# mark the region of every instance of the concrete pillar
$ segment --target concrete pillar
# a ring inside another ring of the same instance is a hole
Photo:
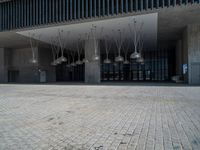
[[[85,41],[85,56],[88,61],[89,59],[89,62],[85,64],[85,83],[93,84],[97,84],[101,82],[101,78],[100,65],[100,59],[97,61],[95,61],[92,59],[95,54],[95,42],[96,42],[96,45],[99,45],[97,40],[94,42],[94,40],[90,39],[90,40]],[[97,46],[96,49],[99,56],[100,56],[100,48],[101,47]]]
[[[188,25],[187,29],[188,39],[188,78],[189,84],[199,84],[200,86],[200,24],[194,24],[192,25]]]
[[[8,82],[8,69],[7,71],[8,61],[7,53],[5,49],[6,48],[0,48],[0,83],[4,83]]]
[[[182,42],[182,64],[184,64],[188,65],[188,35],[187,28],[186,28],[183,33]],[[188,72],[184,74],[183,73],[183,78],[185,83],[188,83]]]
[[[183,64],[182,59],[182,41],[180,40],[178,40],[176,46],[176,75],[178,75],[182,76],[182,62]]]
[[[51,62],[53,61],[52,51],[51,50],[47,48],[39,47],[38,52],[38,67],[41,71],[45,71],[46,73],[46,82],[56,82],[56,68],[55,66],[51,66]]]
[[[188,71],[186,75],[184,76],[186,81],[190,84],[199,84],[200,86],[200,24],[195,24],[191,25],[188,25],[184,32],[183,33],[183,42],[182,46],[183,54],[183,64],[187,64],[188,66]]]

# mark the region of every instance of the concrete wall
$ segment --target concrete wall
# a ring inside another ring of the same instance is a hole
[[[6,74],[8,74],[7,70],[8,64],[8,58],[7,60],[9,53],[8,51],[10,51],[3,48],[0,48],[0,83],[5,83],[9,80],[7,79],[8,75]]]
[[[38,64],[32,64],[30,61],[32,57],[32,53],[31,48],[22,48],[18,49],[12,49],[9,58],[10,56],[8,70],[12,70],[19,71],[19,77],[17,81],[17,82],[24,83],[35,83],[39,82]],[[38,56],[38,50],[36,47],[36,59]]]
[[[188,72],[188,79],[189,83],[194,84],[200,84],[200,28],[200,24],[194,24],[192,25],[188,25],[187,29],[188,39],[188,67],[189,65]],[[192,70],[193,65],[199,65],[199,67],[196,68],[196,71]],[[199,77],[194,77],[197,76]]]
[[[0,83],[4,83],[8,82],[8,71],[18,71],[19,73],[18,77],[16,82],[23,83],[39,83],[40,81],[40,71],[46,71],[47,82],[55,82],[56,80],[56,76],[55,67],[51,66],[50,64],[52,60],[52,56],[51,51],[50,49],[40,48],[35,48],[36,52],[36,58],[38,59],[38,63],[34,64],[33,65],[30,61],[32,57],[32,52],[31,48],[8,49],[1,48],[0,49]]]
[[[188,25],[185,29],[183,33],[182,44],[182,64],[188,64],[188,70],[187,74],[184,75],[184,80],[188,82],[190,84],[200,84],[200,24],[191,24],[193,25]],[[195,66],[195,71],[194,68],[194,64]]]
[[[40,47],[38,53],[38,57],[39,63],[38,65],[41,70],[46,71],[47,78],[47,82],[56,82],[56,68],[50,65],[53,60],[53,58],[52,54],[51,49],[43,48]]]
[[[183,32],[182,39],[182,64],[188,64],[188,36],[187,27],[186,27]],[[188,82],[188,71],[187,73],[183,75],[184,80],[187,84]]]
[[[182,56],[182,41],[180,40],[178,40],[176,44],[176,75],[182,76],[182,60],[183,62],[182,58],[183,54]]]

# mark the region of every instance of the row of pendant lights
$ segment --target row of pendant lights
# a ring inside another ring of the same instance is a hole
[[[124,57],[120,56],[121,57],[117,56],[115,59],[115,62],[120,63],[120,62],[124,64],[129,64],[131,63],[127,60],[124,60]],[[143,57],[142,58],[138,52],[139,55],[137,56],[132,57],[131,59],[136,61],[135,62],[142,64],[144,64],[144,60]],[[105,58],[107,59],[104,59],[103,63],[106,64],[111,64],[112,62],[109,58]]]
[[[144,63],[144,59],[141,54],[141,52],[138,52],[138,46],[139,40],[142,40],[141,34],[142,26],[143,28],[143,24],[142,22],[138,29],[137,28],[137,23],[134,17],[133,19],[133,26],[129,25],[130,29],[130,31],[133,35],[134,38],[132,39],[134,44],[134,52],[130,55],[130,59],[142,64]],[[64,46],[66,46],[62,43],[65,43],[64,39],[62,39],[61,34],[64,32],[59,30],[57,40],[58,40],[57,44],[60,44],[59,46],[55,46],[56,44],[52,44],[52,51],[56,50],[55,51],[57,52],[55,56],[54,54],[54,61],[50,64],[54,66],[67,62],[68,60],[64,55]],[[115,57],[115,62],[120,62],[124,64],[128,64],[130,63],[125,56],[125,60],[123,56],[121,56],[121,49],[123,41],[122,40],[122,31],[119,29],[114,33],[118,33],[120,35],[115,37],[119,37],[119,39],[114,40],[116,43],[118,50],[118,55],[119,56]],[[93,25],[92,24],[91,32],[87,35],[90,35],[90,38],[92,38],[94,42],[94,54],[92,58],[92,61],[96,61],[100,60],[100,57],[97,51],[98,47],[97,40],[97,34],[101,34],[99,33],[97,33],[97,27]],[[71,66],[73,67],[77,65],[81,65],[84,63],[90,62],[85,58],[81,61],[80,58],[80,51],[78,51],[78,53],[79,57],[77,61],[74,61],[74,56],[72,63],[68,62],[67,65],[67,66]],[[35,64],[38,62],[35,56],[35,54],[33,46],[33,42],[31,36],[30,37],[30,42],[33,55],[33,58],[31,59],[31,63]],[[112,61],[109,58],[107,53],[107,58],[102,62],[109,65]],[[58,57],[60,51],[61,51],[61,55],[62,56]],[[133,28],[133,29],[130,28],[134,27]]]
[[[130,32],[134,38],[130,39],[133,41],[134,47],[134,52],[130,55],[130,59],[133,60],[138,63],[143,64],[144,64],[144,58],[142,57],[141,50],[143,47],[142,31],[143,27],[143,22],[139,23],[133,17],[132,24],[133,25],[129,24],[129,26]],[[123,43],[122,36],[122,32],[119,28],[116,32],[115,30],[114,32],[119,34],[120,35],[115,37],[119,37],[119,39],[115,39],[116,45],[118,49],[118,55],[119,56],[115,57],[115,62],[120,62],[124,64],[130,64],[130,63],[127,59],[127,54],[125,54],[125,60],[123,56],[121,56],[121,48]],[[105,60],[104,61],[105,64],[110,64],[111,62],[111,61],[108,56],[109,51],[110,47],[108,45],[109,42],[106,42],[105,40],[106,54],[107,56]],[[140,48],[140,53],[139,51]]]

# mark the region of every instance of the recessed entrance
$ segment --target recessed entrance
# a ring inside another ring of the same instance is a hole
[[[123,63],[114,63],[106,64],[102,63],[101,66],[102,70],[101,71],[101,77],[102,81],[170,81],[171,75],[175,74],[174,69],[174,63],[175,59],[174,50],[172,49],[160,49],[162,50],[150,51],[144,51],[144,63],[138,63],[132,60],[129,64]],[[114,55],[112,58],[114,59]]]
[[[12,83],[19,82],[19,71],[17,70],[9,70],[8,73],[8,82]]]
[[[29,38],[30,38],[30,43],[34,56],[31,61],[33,63],[38,63],[35,52],[38,43],[44,43],[50,46],[49,53],[52,53],[52,62],[48,63],[55,67],[56,81],[86,81],[90,82],[109,81],[152,81],[156,80],[163,81],[168,80],[169,74],[169,67],[168,50],[162,51],[157,49],[157,30],[158,14],[156,13],[151,14],[111,19],[100,21],[88,22],[79,24],[58,26],[18,32],[20,34]],[[140,55],[137,58],[130,58],[136,54]],[[139,57],[142,61],[137,62]],[[34,43],[37,43],[35,46]]]

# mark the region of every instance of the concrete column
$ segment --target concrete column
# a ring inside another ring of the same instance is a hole
[[[188,78],[189,84],[200,84],[200,24],[195,24],[191,25],[188,25],[187,29],[188,41]]]
[[[8,82],[8,72],[7,68],[8,62],[8,58],[6,54],[7,54],[7,53],[5,49],[6,48],[0,48],[0,83],[4,83]]]
[[[186,28],[183,33],[182,42],[182,64],[188,64],[188,35],[187,28]],[[184,82],[188,83],[188,71],[185,75],[184,73],[183,76]]]
[[[199,84],[200,86],[200,24],[194,24],[192,25],[188,25],[184,32],[183,33],[183,48],[182,46],[183,54],[183,62],[184,64],[188,64],[188,71],[186,75],[183,77],[185,77],[184,79],[190,84]]]
[[[176,46],[176,75],[182,75],[182,62],[183,64],[182,59],[182,41],[180,40],[178,40]]]
[[[38,50],[38,67],[41,71],[45,71],[46,73],[46,81],[49,82],[56,82],[56,68],[55,66],[51,66],[51,62],[53,61],[52,51],[49,49],[40,47]]]
[[[95,42],[96,42],[96,45],[99,45],[98,42],[99,41],[93,41],[95,40],[90,39],[90,40],[85,41],[85,56],[88,61],[89,59],[89,62],[85,64],[85,83],[93,84],[97,84],[101,82],[101,78],[100,65],[100,59],[97,61],[95,61],[92,59],[95,54]],[[100,56],[100,47],[98,46],[96,47],[98,55]]]

